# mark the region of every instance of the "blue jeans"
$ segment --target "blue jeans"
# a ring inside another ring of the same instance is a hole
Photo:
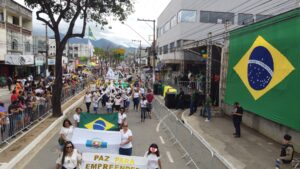
[[[196,102],[191,102],[190,105],[190,115],[196,112],[197,111],[197,107],[195,103]]]
[[[145,120],[146,116],[146,108],[142,107],[141,110],[141,119],[142,121]]]
[[[211,118],[211,110],[210,106],[205,106],[204,109],[204,115],[205,113],[209,121]]]

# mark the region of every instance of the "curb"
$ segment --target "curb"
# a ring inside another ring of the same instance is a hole
[[[188,109],[186,110],[182,113],[181,118],[184,122],[184,125],[194,133],[195,133],[195,135],[204,145],[205,146],[211,151],[212,156],[216,156],[223,164],[231,169],[236,169],[236,167],[234,167],[234,165],[222,156],[221,153],[214,148],[213,149],[212,145],[207,142],[206,139],[203,138],[189,123],[187,119],[186,121],[185,114],[190,110]]]
[[[3,163],[2,167],[1,165],[0,168],[1,169],[11,169],[19,163],[26,155],[44,139],[57,125],[63,121],[66,116],[67,113],[74,108],[83,101],[84,97],[83,95],[82,97],[75,102],[70,106],[63,111],[63,115],[56,120],[45,130],[28,145],[19,153],[10,161],[7,163]]]

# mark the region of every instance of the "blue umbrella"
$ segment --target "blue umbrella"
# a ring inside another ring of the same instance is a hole
[[[5,107],[0,106],[0,112],[7,112],[7,109],[6,111]]]

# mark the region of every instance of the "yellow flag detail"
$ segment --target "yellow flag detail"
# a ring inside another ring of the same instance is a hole
[[[268,92],[273,88],[284,80],[295,68],[293,66],[285,56],[268,42],[262,37],[258,36],[248,51],[244,55],[239,62],[235,65],[234,69],[254,99],[257,100]]]

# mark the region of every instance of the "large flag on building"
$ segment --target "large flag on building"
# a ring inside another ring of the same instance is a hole
[[[107,130],[114,131],[118,130],[118,115],[117,113],[105,114],[95,114],[85,113],[81,113],[80,116],[80,122],[78,126],[79,128],[83,128],[93,130]]]
[[[300,81],[300,64],[299,60],[300,32],[300,10],[298,9],[268,19],[230,32],[229,59],[229,63],[226,89],[225,102],[232,105],[235,101],[239,102],[244,109],[276,122],[300,131],[300,113],[299,109]]]
[[[98,152],[105,153],[118,154],[119,152],[120,145],[121,141],[121,133],[118,131],[109,131],[91,130],[79,128],[75,128],[73,132],[72,138],[72,142],[76,148],[77,149],[81,152],[89,152],[100,153]]]

